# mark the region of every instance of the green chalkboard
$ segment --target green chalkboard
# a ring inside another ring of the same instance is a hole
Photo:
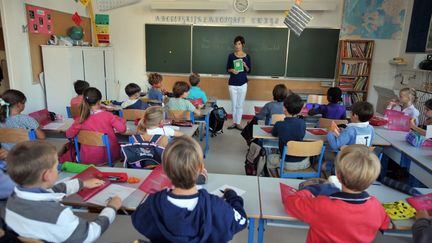
[[[145,27],[146,49],[146,59],[147,71],[156,72],[181,73],[190,73],[191,67],[190,68],[191,54],[191,26],[183,25],[164,25],[146,24]]]
[[[324,78],[333,79],[335,76],[335,71],[339,39],[339,29],[310,29],[310,28],[303,31],[300,37],[291,32],[289,40],[289,46],[287,68],[287,77],[314,78]]]
[[[207,74],[227,74],[226,68],[228,55],[234,51],[233,42],[234,38],[239,35],[244,36],[246,44],[244,51],[250,55],[252,63],[252,69],[250,75],[269,76],[284,76],[285,72],[285,67],[287,47],[288,33],[287,28],[247,27],[231,27],[209,26],[193,26],[193,42],[192,71]]]

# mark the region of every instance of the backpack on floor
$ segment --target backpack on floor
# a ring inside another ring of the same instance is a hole
[[[123,163],[125,168],[148,169],[153,169],[157,166],[162,163],[162,154],[165,148],[158,144],[159,140],[164,136],[160,135],[156,135],[152,136],[150,140],[146,141],[139,135],[133,135],[135,142],[129,144],[121,145],[121,155]]]
[[[258,175],[262,174],[260,173],[267,170],[265,168],[264,170],[265,162],[265,154],[266,154],[265,150],[262,146],[255,142],[251,142],[249,148],[246,154],[245,167],[245,171],[246,175]]]
[[[209,123],[209,128],[212,137],[216,136],[219,131],[222,133],[223,133],[223,127],[224,123],[227,119],[227,114],[224,108],[223,107],[219,107],[216,105],[215,105],[213,110],[210,112]]]

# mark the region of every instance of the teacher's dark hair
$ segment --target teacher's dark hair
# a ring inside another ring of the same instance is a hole
[[[234,44],[238,42],[239,40],[244,47],[245,44],[245,40],[243,36],[237,36],[236,38],[235,36],[234,43]]]

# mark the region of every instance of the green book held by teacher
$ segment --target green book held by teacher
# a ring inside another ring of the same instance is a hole
[[[244,68],[243,59],[237,59],[233,61],[233,66],[235,71],[239,72],[243,72],[244,70]]]

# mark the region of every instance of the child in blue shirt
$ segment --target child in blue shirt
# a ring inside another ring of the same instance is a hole
[[[306,124],[304,120],[297,117],[298,114],[300,113],[303,106],[303,102],[300,96],[296,94],[290,94],[284,101],[284,110],[286,117],[284,121],[280,121],[275,124],[272,130],[272,135],[279,138],[279,148],[282,152],[284,147],[289,141],[302,141],[305,135],[306,129]],[[285,168],[288,170],[299,170],[307,168],[311,165],[308,157],[304,157],[288,156],[287,154],[285,161]]]
[[[265,120],[265,124],[268,125],[270,124],[270,121],[273,114],[284,114],[284,104],[283,106],[284,100],[288,94],[292,94],[292,91],[287,89],[285,85],[283,84],[277,84],[274,88],[272,92],[273,96],[273,101],[266,103],[259,113],[255,116],[259,120]]]
[[[8,198],[12,193],[15,186],[15,183],[14,183],[6,172],[6,164],[5,160],[7,156],[8,152],[8,151],[0,147],[0,200],[3,200]]]
[[[247,227],[247,217],[243,207],[243,199],[232,190],[225,190],[223,199],[209,193],[204,189],[198,189],[195,184],[199,174],[203,171],[204,167],[202,149],[196,140],[187,136],[182,136],[174,139],[164,151],[162,164],[165,172],[175,188],[170,190],[164,190],[148,196],[132,215],[132,222],[135,228],[152,242],[174,242],[178,243],[201,242],[229,242],[236,233]]]
[[[164,92],[162,89],[162,76],[158,73],[150,73],[148,76],[148,81],[151,86],[152,86],[148,91],[147,95],[150,100],[156,100],[160,102],[163,102],[164,100]]]
[[[327,94],[327,99],[329,103],[326,105],[317,105],[319,106],[314,108],[310,110],[309,109],[308,115],[312,116],[314,115],[321,114],[323,118],[332,119],[345,119],[346,115],[346,109],[342,102],[342,92],[340,88],[336,87],[332,87],[328,89]]]
[[[332,131],[327,134],[327,139],[329,144],[333,150],[339,150],[343,145],[362,144],[367,146],[371,146],[374,138],[374,131],[373,127],[369,124],[369,120],[373,117],[374,111],[373,105],[368,102],[362,101],[353,104],[352,109],[351,123],[347,124],[347,127],[341,132],[335,131],[337,132]]]
[[[138,109],[143,110],[147,109],[149,105],[147,103],[140,99],[141,89],[137,84],[133,83],[129,83],[125,88],[125,92],[126,94],[129,98],[125,101],[120,103],[118,101],[117,103],[113,102],[115,104],[119,104],[124,109]]]
[[[200,75],[197,73],[192,73],[189,77],[189,82],[191,86],[191,87],[189,91],[188,99],[191,100],[202,99],[203,104],[206,104],[208,100],[208,99],[204,91],[199,87],[198,86],[200,82]]]

